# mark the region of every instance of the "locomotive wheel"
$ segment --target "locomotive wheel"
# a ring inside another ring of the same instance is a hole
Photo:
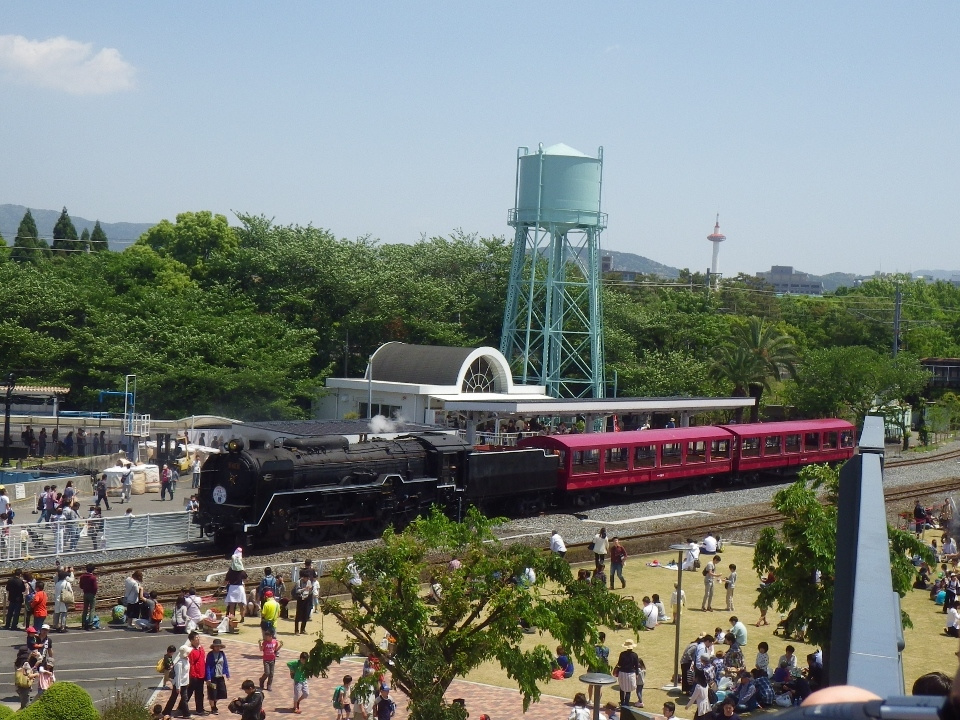
[[[330,535],[330,526],[300,526],[297,530],[297,534],[301,542],[309,544],[326,542]]]

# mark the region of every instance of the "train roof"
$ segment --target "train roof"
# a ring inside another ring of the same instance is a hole
[[[823,419],[779,422],[773,423],[756,423],[725,425],[719,426],[739,436],[749,436],[767,434],[772,432],[781,433],[798,433],[831,430],[855,430],[855,426],[846,421],[834,418]]]
[[[674,428],[606,433],[586,433],[536,436],[525,438],[518,443],[518,446],[562,448],[574,450],[579,449],[620,447],[626,445],[661,442],[678,442],[698,440],[730,439],[730,432],[722,428],[714,426],[703,426],[699,427]]]

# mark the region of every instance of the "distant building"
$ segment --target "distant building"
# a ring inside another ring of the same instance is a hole
[[[802,272],[796,272],[792,266],[772,266],[770,271],[757,273],[758,277],[774,287],[775,292],[779,294],[797,294],[821,296],[824,290],[822,281]]]
[[[928,381],[928,388],[943,388],[955,390],[960,389],[960,358],[924,358],[920,360],[921,365],[926,369],[931,371],[932,375]]]

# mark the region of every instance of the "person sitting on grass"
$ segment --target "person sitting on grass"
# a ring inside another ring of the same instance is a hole
[[[554,672],[554,679],[568,679],[573,676],[575,670],[573,661],[562,646],[557,646],[557,657],[555,661],[557,668]]]

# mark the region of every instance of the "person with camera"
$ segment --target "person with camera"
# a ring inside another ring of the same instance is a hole
[[[260,691],[252,680],[248,679],[241,684],[241,689],[244,693],[244,697],[239,697],[233,700],[229,703],[228,708],[232,713],[239,714],[243,720],[263,720],[265,714],[262,709],[264,697],[262,691]]]

